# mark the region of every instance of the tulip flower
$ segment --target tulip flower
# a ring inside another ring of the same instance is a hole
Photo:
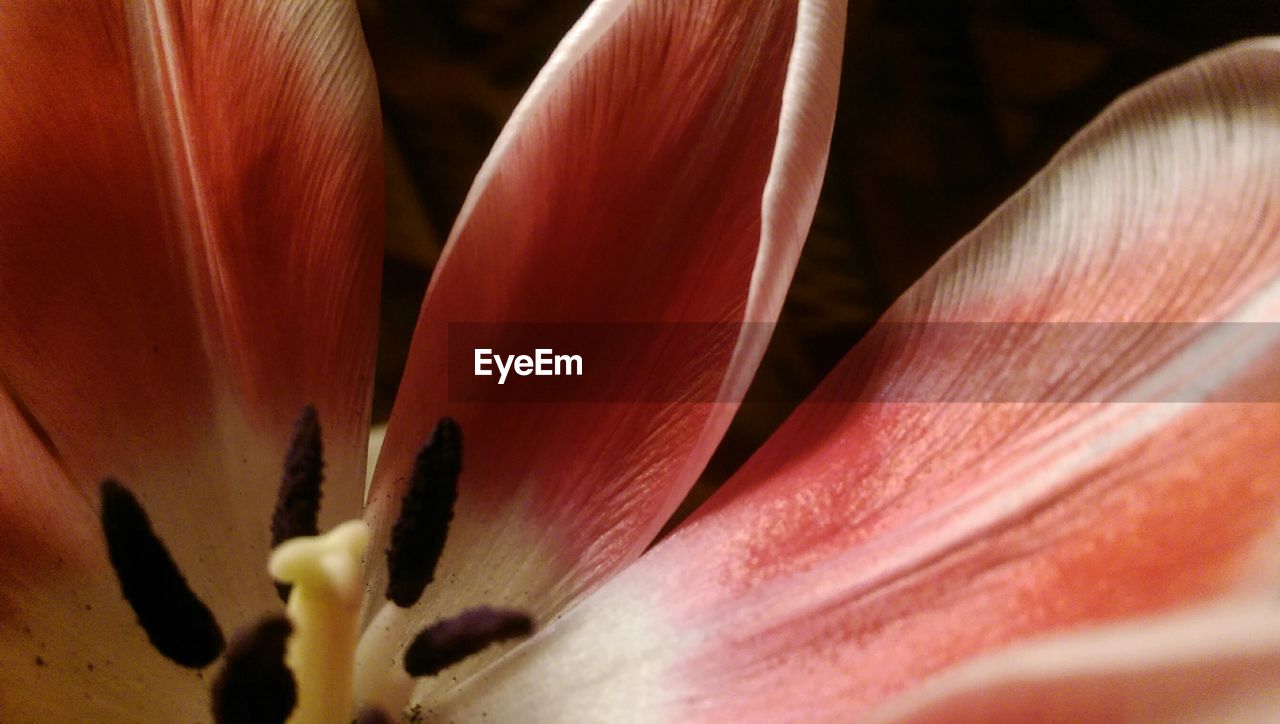
[[[1277,570],[1267,553],[1279,519],[1273,350],[1280,257],[1278,44],[1254,41],[1205,57],[1122,98],[900,300],[871,335],[722,491],[673,536],[641,555],[710,456],[764,350],[755,326],[775,321],[813,211],[830,135],[845,7],[840,1],[596,2],[563,41],[516,110],[470,193],[433,278],[360,522],[365,461],[381,213],[377,99],[353,8],[342,2],[291,3],[10,4],[0,9],[7,102],[0,114],[0,631],[0,719],[198,721],[217,716],[312,717],[316,701],[342,690],[319,720],[383,715],[465,720],[799,720],[1026,712],[1048,700],[1060,711],[1157,712],[1191,701],[1208,714],[1266,705],[1278,637],[1258,594],[1273,596]],[[663,367],[641,337],[633,366],[603,375],[605,403],[471,402],[446,362],[451,323],[713,324],[686,365]],[[489,644],[523,632],[515,611],[538,628],[524,644],[500,643],[436,675],[434,661],[470,638]],[[1045,322],[1085,323],[1091,354],[1073,355]],[[263,687],[247,713],[228,689]],[[287,619],[273,583],[291,584]],[[640,403],[654,386],[680,394]],[[955,323],[972,335],[935,334]]]
[[[1280,527],[1280,367],[1280,41],[1248,41],[1196,60],[1126,94],[1072,140],[1029,184],[978,226],[906,293],[737,474],[669,537],[544,626],[531,640],[458,686],[434,711],[444,720],[556,720],[624,718],[639,721],[1025,721],[1270,720],[1280,693],[1280,576],[1275,550]],[[538,696],[553,681],[555,696]]]
[[[763,338],[711,335],[683,370],[614,369],[616,382],[641,387],[661,375],[697,404],[504,407],[491,419],[445,402],[431,378],[441,360],[441,320],[708,323],[727,329],[775,319],[813,211],[828,148],[843,31],[843,5],[836,2],[597,2],[560,45],[516,112],[476,183],[434,279],[406,387],[363,526],[339,523],[361,516],[379,268],[381,153],[376,91],[352,2],[292,2],[49,3],[42,0],[0,7],[4,110],[0,115],[1,458],[0,719],[198,721],[216,713],[233,719],[239,686],[276,682],[261,708],[345,720],[370,704],[393,714],[416,703],[404,658],[426,630],[443,639],[429,653],[521,631],[514,610],[538,623],[639,554],[699,472],[734,410],[713,400],[740,397],[763,351]],[[443,479],[444,488],[415,497],[404,490],[420,477]],[[390,544],[400,523],[425,525],[406,545]],[[285,611],[273,583],[291,584],[288,620],[261,618]],[[426,547],[447,538],[437,571]],[[364,567],[354,552],[371,535]],[[460,552],[482,553],[459,571]]]

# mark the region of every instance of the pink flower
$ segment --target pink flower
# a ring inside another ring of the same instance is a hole
[[[515,113],[477,179],[433,279],[364,513],[370,532],[352,709],[325,712],[339,722],[368,705],[453,720],[848,720],[877,715],[921,719],[1242,715],[1276,705],[1280,626],[1273,618],[1279,505],[1275,350],[1280,332],[1280,44],[1260,40],[1205,57],[1122,98],[922,279],[733,480],[673,536],[641,555],[700,471],[731,418],[740,398],[766,342],[751,330],[775,320],[816,203],[833,117],[845,4],[837,0],[653,2],[598,0],[564,40]],[[106,551],[100,506],[117,480],[137,497],[189,585],[229,633],[281,609],[265,569],[280,471],[298,410],[313,403],[323,430],[325,477],[321,530],[360,514],[374,340],[381,209],[377,98],[354,11],[346,2],[109,3],[87,9],[34,1],[0,7],[0,93],[0,474],[0,720],[207,720],[208,681],[154,649]],[[661,350],[639,347],[633,361],[595,378],[606,403],[462,403],[475,384],[447,366],[449,323],[712,323],[737,334],[702,336],[686,365],[657,365]],[[420,450],[446,415],[462,430],[462,474],[435,582],[407,609],[387,602],[387,550]],[[484,603],[528,612],[539,628],[526,643],[497,646],[432,678],[409,680],[402,653],[424,626]],[[656,387],[679,393],[666,401],[634,402]]]

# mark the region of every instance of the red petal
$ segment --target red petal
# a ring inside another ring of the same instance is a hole
[[[1051,723],[1055,722],[1266,721],[1280,709],[1280,623],[1273,601],[1263,600],[1179,613],[1035,641],[962,665],[907,695],[877,714],[876,721],[925,722],[983,721]]]
[[[95,530],[85,542],[83,513],[93,513],[99,480],[112,475],[137,492],[183,568],[230,627],[269,604],[273,591],[263,571],[274,495],[293,418],[308,401],[319,408],[328,458],[325,518],[348,517],[358,509],[364,462],[379,264],[381,157],[376,92],[353,7],[332,2],[259,2],[230,3],[5,3],[0,10],[0,99],[0,289],[0,393],[29,430],[22,445],[5,449],[4,485],[11,490],[0,518],[2,567],[43,568],[20,555],[41,540],[53,549],[86,544],[84,575],[97,579],[105,562]],[[15,526],[14,519],[62,515],[61,525]],[[25,668],[4,670],[3,689],[23,689],[8,676],[27,677]],[[63,482],[52,484],[39,465],[60,467]]]
[[[533,719],[546,714],[526,699],[530,681],[555,680],[562,695],[545,712],[605,710],[680,721],[857,720],[886,697],[957,661],[1032,635],[1169,609],[1238,588],[1276,589],[1275,543],[1280,525],[1280,144],[1280,43],[1263,40],[1207,56],[1126,96],[1072,142],[1031,184],[980,226],[888,312],[885,325],[855,350],[737,476],[686,526],[469,686],[443,718],[484,710],[497,718],[516,710]]]
[[[695,479],[727,424],[764,348],[765,337],[744,335],[740,321],[774,321],[814,209],[831,131],[843,24],[843,2],[809,5],[797,35],[797,3],[779,1],[619,2],[596,2],[563,42],[516,111],[475,184],[432,281],[373,487],[373,514],[384,540],[413,457],[441,415],[460,421],[465,451],[459,509],[439,576],[450,581],[441,610],[483,602],[531,607],[541,618],[640,553]],[[681,365],[656,363],[671,356],[653,335],[630,341],[626,359],[595,378],[595,404],[461,404],[473,390],[497,389],[493,381],[447,365],[451,322],[617,323],[721,323],[714,334],[680,338]],[[657,385],[670,393],[663,401],[643,403]]]

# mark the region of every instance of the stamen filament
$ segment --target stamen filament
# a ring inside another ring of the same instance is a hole
[[[290,724],[324,724],[328,722],[349,722],[351,718],[353,664],[359,629],[358,620],[363,589],[363,558],[369,538],[368,526],[360,520],[345,522],[323,536],[290,538],[274,550],[269,561],[269,571],[276,580],[293,585],[286,609],[295,631],[289,642],[286,663],[292,671],[298,685],[298,704],[289,720]]]
[[[356,651],[355,692],[356,700],[363,706],[379,707],[387,711],[399,711],[409,702],[416,682],[404,670],[401,664],[411,620],[408,611],[389,601],[382,605],[362,634]]]

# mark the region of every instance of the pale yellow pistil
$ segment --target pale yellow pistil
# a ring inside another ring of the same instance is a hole
[[[363,558],[370,534],[364,522],[355,520],[341,524],[324,535],[295,538],[284,542],[272,552],[268,567],[272,578],[292,585],[286,610],[294,629],[287,647],[286,662],[296,681],[298,702],[288,721],[292,724],[320,724],[350,721],[354,653],[358,638],[358,619],[364,587]]]

